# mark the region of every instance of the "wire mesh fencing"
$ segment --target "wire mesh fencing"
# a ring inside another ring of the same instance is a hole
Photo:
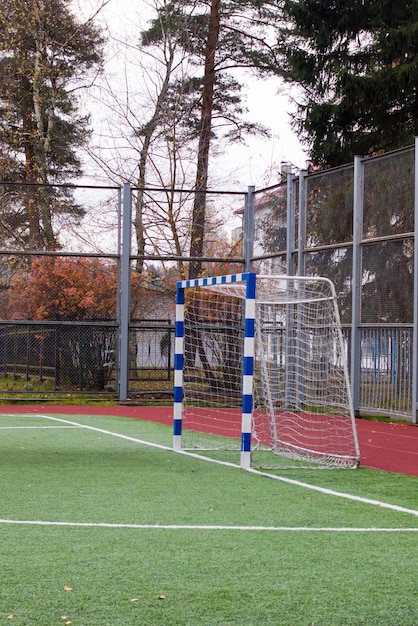
[[[300,177],[288,176],[277,188],[256,191],[253,205],[255,218],[254,266],[261,271],[328,277],[334,284],[337,292],[340,315],[346,331],[346,349],[351,368],[355,407],[358,413],[365,412],[410,418],[413,413],[414,382],[413,377],[414,305],[415,193],[415,149],[411,147],[371,158],[359,159],[356,163],[326,171],[301,172]]]
[[[0,398],[83,392],[120,398],[120,367],[128,367],[127,395],[133,399],[145,395],[166,400],[172,392],[175,281],[188,277],[191,267],[202,275],[234,273],[250,266],[259,273],[325,276],[334,283],[346,339],[346,351],[350,364],[357,411],[408,417],[413,413],[414,383],[414,344],[417,332],[414,326],[415,236],[415,149],[411,147],[330,170],[288,173],[275,186],[250,192],[209,192],[206,199],[208,214],[206,242],[199,258],[189,257],[194,190],[143,189],[111,187],[62,185],[46,186],[0,183]],[[128,288],[129,312],[122,312],[121,301]],[[122,265],[128,254],[129,278],[122,279]],[[128,347],[125,364],[120,349],[125,337]],[[127,221],[124,212],[128,205],[132,210],[132,219]],[[123,226],[127,223],[128,233],[123,250]],[[124,328],[122,316],[129,317]]]

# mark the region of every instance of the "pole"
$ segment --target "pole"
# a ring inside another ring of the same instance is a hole
[[[173,421],[174,430],[173,435],[173,449],[177,451],[181,450],[183,406],[183,380],[184,358],[184,327],[185,305],[185,291],[183,283],[178,283],[176,289],[176,311],[175,334],[174,380],[174,398]]]
[[[354,162],[354,182],[353,205],[353,258],[352,281],[352,311],[351,334],[351,384],[354,409],[357,418],[359,415],[360,398],[361,364],[360,316],[361,282],[361,245],[363,226],[363,204],[364,182],[364,166],[362,157],[355,155]]]
[[[295,195],[294,191],[295,183],[295,175],[291,173],[287,173],[287,221],[286,264],[286,275],[291,276],[295,275],[293,254],[295,243]]]
[[[250,272],[252,269],[252,259],[254,250],[254,195],[255,187],[249,185],[245,200],[243,223],[243,245],[244,267],[244,272]]]
[[[299,218],[298,223],[297,246],[298,253],[297,270],[298,276],[305,276],[306,270],[305,254],[306,236],[306,222],[307,204],[308,170],[301,170],[299,176]]]
[[[119,339],[119,401],[126,401],[128,396],[129,374],[129,334],[130,312],[130,271],[131,237],[132,205],[132,194],[130,185],[126,182],[123,186],[123,210],[122,233],[121,260],[121,277],[119,294],[120,310]]]
[[[412,424],[418,424],[418,336],[418,238],[417,234],[418,226],[418,136],[415,140],[415,161],[414,184],[414,270],[413,315],[413,344],[412,357],[413,361],[412,366]]]

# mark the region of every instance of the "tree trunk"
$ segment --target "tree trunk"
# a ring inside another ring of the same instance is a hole
[[[51,91],[48,102],[43,101],[42,92],[42,87],[45,81],[45,66],[47,62],[46,39],[44,25],[45,4],[42,0],[38,4],[37,20],[36,46],[33,79],[33,86],[32,91],[34,116],[37,130],[36,138],[34,138],[37,170],[37,181],[43,185],[48,184],[48,166],[47,162],[54,130],[54,114],[56,94],[56,82],[52,74],[51,79]],[[50,195],[47,189],[40,187],[37,196],[40,225],[44,249],[53,250],[57,248],[58,243],[53,231]]]
[[[135,206],[135,211],[134,224],[137,246],[137,252],[138,256],[143,256],[145,252],[145,235],[143,219],[144,208],[145,204],[144,199],[144,189],[146,182],[146,172],[151,143],[155,132],[158,126],[168,94],[174,59],[175,51],[175,46],[168,44],[168,57],[166,63],[164,79],[160,89],[152,116],[144,127],[142,132],[144,137],[139,159],[138,170],[138,178],[137,182],[138,190]],[[139,258],[136,263],[136,271],[142,274],[144,263],[143,258]]]
[[[36,157],[33,142],[33,136],[34,132],[33,123],[33,102],[31,96],[31,86],[29,80],[22,78],[23,90],[25,94],[25,98],[22,102],[22,127],[25,144],[24,146],[25,154],[25,182],[29,184],[25,190],[26,196],[26,209],[29,235],[28,236],[28,243],[29,247],[35,250],[42,249],[42,236],[40,224],[39,206],[37,200],[37,188],[31,185],[37,182],[37,174]]]
[[[201,274],[202,264],[201,257],[203,256],[206,209],[206,194],[207,190],[209,155],[212,125],[213,99],[215,78],[215,55],[218,43],[220,24],[220,0],[211,0],[211,8],[206,46],[203,84],[201,116],[195,191],[192,218],[190,256],[195,259],[191,261],[189,269],[189,279],[197,278]]]

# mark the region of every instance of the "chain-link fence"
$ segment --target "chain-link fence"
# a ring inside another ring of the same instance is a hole
[[[245,204],[245,193],[207,193],[206,245],[198,259],[189,258],[186,252],[190,246],[190,225],[193,206],[193,191],[104,187],[21,185],[0,182],[0,376],[0,397],[3,401],[36,399],[53,400],[63,394],[89,394],[91,398],[122,397],[121,382],[124,371],[126,375],[124,394],[126,398],[147,397],[164,399],[172,395],[176,281],[188,275],[190,263],[198,261],[201,272],[212,273],[242,270],[242,209]],[[224,228],[224,222],[238,225],[236,240]]]
[[[115,379],[115,352],[117,329],[115,324],[99,322],[94,324],[82,323],[33,323],[13,321],[0,323],[0,375],[4,381],[6,390],[28,394],[37,392],[41,395],[59,391],[76,392],[106,391]]]
[[[254,266],[261,270],[328,277],[336,287],[351,371],[355,406],[357,412],[414,417],[414,308],[415,188],[415,151],[413,147],[369,159],[357,159],[356,163],[326,171],[301,172],[298,178],[289,174],[280,186],[255,192],[253,204],[255,219]]]
[[[263,273],[319,275],[329,277],[336,287],[351,373],[356,411],[411,417],[416,400],[417,335],[415,249],[415,150],[409,148],[326,171],[287,172],[279,185],[255,191],[251,186],[246,192],[207,192],[206,241],[199,257],[189,257],[195,191],[187,190],[104,187],[47,186],[0,183],[0,398],[50,398],[59,393],[89,393],[97,397],[109,394],[124,401],[144,396],[165,400],[172,394],[176,281],[189,276],[190,265],[202,275],[225,274],[252,268]]]
[[[0,251],[0,398],[48,398],[59,393],[105,393],[116,385],[117,363],[119,290],[121,194],[119,188],[97,187],[14,185],[3,183],[0,187],[0,233],[2,240]]]

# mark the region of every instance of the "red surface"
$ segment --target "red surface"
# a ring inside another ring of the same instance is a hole
[[[361,456],[361,464],[366,467],[418,476],[418,426],[400,423],[382,423],[358,419],[357,426]],[[80,414],[103,415],[116,415],[157,422],[170,425],[172,421],[172,407],[148,406],[65,406],[38,405],[17,406],[0,406],[0,413],[38,413],[75,415]]]
[[[357,430],[360,444],[361,462],[363,466],[411,475],[418,476],[418,426],[400,423],[385,423],[375,422],[359,419],[357,423]]]

